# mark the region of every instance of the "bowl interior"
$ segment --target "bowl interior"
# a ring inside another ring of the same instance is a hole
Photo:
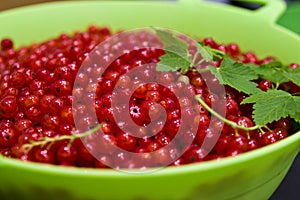
[[[1,30],[0,37],[10,36],[15,40],[18,46],[44,40],[57,35],[63,32],[71,32],[75,30],[83,30],[90,24],[106,25],[110,27],[114,30],[139,28],[153,26],[164,27],[172,29],[188,34],[193,37],[214,37],[217,41],[221,41],[225,43],[234,42],[239,43],[243,50],[251,50],[262,56],[272,55],[277,56],[284,62],[299,62],[300,47],[294,43],[300,39],[297,35],[275,24],[273,13],[280,13],[284,6],[283,2],[277,1],[272,2],[270,7],[262,8],[255,11],[204,1],[183,0],[181,1],[165,1],[161,2],[155,1],[115,1],[111,2],[105,1],[79,1],[59,2],[43,4],[1,12],[0,25],[6,29]],[[280,10],[275,12],[270,12],[272,4],[275,4],[274,9]],[[293,48],[293,52],[288,50]]]
[[[44,165],[33,163],[26,163],[16,160],[0,157],[0,164],[2,180],[0,184],[0,194],[11,195],[15,192],[10,188],[16,188],[29,196],[38,198],[37,193],[43,194],[43,198],[52,197],[53,191],[60,194],[60,188],[64,188],[62,194],[71,199],[75,196],[84,199],[99,199],[99,189],[104,200],[112,197],[126,199],[163,199],[168,197],[172,199],[182,199],[200,197],[213,199],[228,198],[240,196],[270,183],[264,193],[260,194],[262,198],[270,195],[278,185],[298,152],[300,144],[300,133],[298,132],[286,139],[275,144],[236,157],[226,158],[220,161],[215,161],[178,167],[171,167],[159,170],[154,173],[124,173],[112,170],[78,169]],[[234,42],[240,44],[242,49],[255,51],[259,56],[275,55],[284,62],[300,62],[300,38],[295,34],[277,25],[272,20],[265,20],[259,11],[251,11],[218,4],[192,1],[168,2],[121,2],[77,1],[75,2],[60,2],[50,3],[16,9],[0,13],[0,27],[6,27],[0,31],[0,38],[9,36],[14,39],[19,46],[41,41],[56,36],[61,33],[84,29],[90,24],[109,26],[114,30],[139,28],[153,26],[165,27],[188,34],[193,37],[212,37],[225,43]],[[217,188],[221,191],[217,195],[212,191]],[[260,193],[252,192],[256,197]],[[118,194],[114,191],[118,187]],[[152,192],[153,188],[158,192]],[[18,177],[19,181],[15,181]]]

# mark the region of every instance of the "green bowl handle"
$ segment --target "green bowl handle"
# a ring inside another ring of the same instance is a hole
[[[257,11],[255,14],[255,16],[256,16],[262,20],[267,20],[268,22],[275,23],[280,16],[286,9],[286,3],[282,0],[256,0],[250,1],[252,0],[246,0],[246,1],[262,3],[264,6],[258,10]]]
[[[253,13],[253,17],[256,17],[263,21],[263,20],[268,22],[271,23],[275,23],[276,21],[280,16],[286,9],[286,3],[283,1],[285,0],[241,0],[239,1],[247,2],[258,3],[263,5],[260,9],[253,11],[249,12],[252,13]],[[185,5],[192,4],[193,6],[197,6],[195,4],[200,1],[198,0],[179,0],[179,3],[183,4],[181,5]],[[216,3],[214,2],[209,2],[206,0],[200,0],[203,3]]]

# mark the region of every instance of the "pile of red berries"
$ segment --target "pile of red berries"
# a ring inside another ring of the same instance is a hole
[[[205,79],[198,73],[189,71],[184,75],[189,84],[184,81],[174,82],[177,78],[171,73],[156,73],[156,79],[168,87],[163,86],[157,83],[149,83],[143,84],[126,73],[133,69],[137,69],[145,64],[153,64],[137,72],[146,80],[152,75],[160,56],[164,55],[164,51],[160,49],[150,48],[145,43],[145,48],[128,51],[138,43],[143,43],[143,37],[131,37],[124,43],[112,46],[110,50],[118,50],[122,49],[123,55],[113,61],[104,72],[103,66],[93,67],[86,69],[87,74],[80,71],[80,67],[93,49],[100,43],[113,35],[108,28],[90,26],[86,32],[76,32],[71,35],[63,34],[56,38],[40,43],[14,49],[12,40],[6,39],[1,40],[0,63],[0,154],[9,157],[38,162],[69,166],[105,168],[110,166],[106,163],[125,162],[130,166],[130,158],[125,156],[110,152],[98,159],[93,156],[79,137],[70,142],[70,137],[63,137],[79,134],[76,128],[73,114],[83,116],[80,122],[88,128],[90,124],[90,117],[83,114],[95,110],[105,140],[127,151],[138,153],[153,152],[168,145],[181,127],[186,133],[186,137],[196,137],[182,156],[173,161],[170,165],[179,165],[231,156],[262,147],[282,139],[289,135],[291,128],[290,120],[285,118],[267,126],[271,129],[263,133],[258,130],[247,131],[238,129],[238,135],[233,128],[219,120],[212,117],[210,113],[198,103],[193,101],[195,94],[201,95],[205,102],[209,105],[222,99],[226,101],[226,118],[245,127],[253,127],[252,104],[239,105],[246,95],[226,86],[226,95],[213,94],[208,90]],[[140,127],[137,134],[143,137],[136,137],[122,129],[124,125],[114,118],[119,108],[112,105],[113,91],[116,86],[122,88],[117,99],[122,99],[129,95],[130,99],[128,109],[129,114],[133,122]],[[275,58],[270,57],[260,60],[251,52],[244,53],[240,52],[238,45],[233,43],[228,45],[218,44],[211,38],[205,38],[204,44],[224,52],[236,60],[245,63],[263,64],[271,61]],[[90,98],[82,95],[87,91],[96,92],[94,97],[94,105],[89,107],[79,103],[73,110],[73,97],[79,98]],[[219,137],[216,144],[210,152],[202,146],[204,138],[213,139]],[[190,126],[180,127],[183,123],[181,119],[182,115],[189,116],[190,124],[196,124],[198,128],[194,135]],[[259,88],[264,91],[272,87],[272,82],[264,80],[258,80]],[[174,156],[174,151],[165,153],[155,160],[160,162]],[[113,56],[108,52],[103,52],[103,60],[109,61]],[[89,77],[103,73],[97,79],[96,84],[92,83]],[[184,91],[185,96],[177,99],[175,91]],[[149,124],[155,135],[147,136],[147,128]],[[161,117],[165,111],[165,119],[159,120],[151,124],[151,120]],[[54,138],[50,143],[37,143],[44,139]],[[79,82],[83,87],[73,87],[76,77]],[[22,148],[27,144],[33,144],[30,149]],[[299,90],[298,86],[292,85],[291,90]],[[298,64],[291,64],[290,68],[297,68]],[[221,60],[213,64],[219,67]]]

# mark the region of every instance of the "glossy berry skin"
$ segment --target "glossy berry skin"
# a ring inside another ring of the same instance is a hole
[[[130,151],[134,150],[134,149],[136,145],[136,138],[132,136],[128,133],[119,133],[117,136],[117,145],[121,148],[125,150]]]
[[[233,156],[271,144],[289,136],[290,132],[293,128],[289,117],[281,119],[267,126],[271,129],[264,133],[258,130],[248,131],[234,128],[220,120],[213,117],[203,105],[193,101],[195,94],[200,95],[209,106],[216,105],[217,110],[220,100],[225,100],[226,112],[224,117],[239,126],[249,128],[255,125],[252,118],[253,106],[248,104],[241,105],[242,100],[248,96],[225,85],[227,95],[223,96],[211,92],[207,85],[208,80],[193,68],[178,77],[169,72],[156,74],[151,67],[141,68],[145,64],[156,64],[165,53],[163,49],[147,48],[136,49],[137,45],[146,44],[145,38],[150,37],[153,44],[160,44],[159,40],[148,35],[137,37],[130,34],[126,40],[114,45],[108,44],[107,49],[102,52],[100,62],[91,64],[90,52],[99,44],[112,36],[112,32],[109,28],[92,25],[85,31],[78,31],[71,34],[62,34],[46,41],[15,49],[12,39],[7,38],[1,39],[0,50],[0,155],[17,158],[24,161],[30,161],[49,164],[68,166],[98,168],[109,168],[113,162],[126,163],[130,169],[136,165],[127,154],[115,152],[114,145],[126,151],[137,154],[141,153],[158,152],[155,156],[155,161],[148,163],[152,166],[163,163],[168,159],[173,158],[169,165],[176,166]],[[273,61],[273,56],[260,59],[252,52],[242,52],[236,43],[225,44],[219,43],[212,38],[204,38],[200,41],[212,48],[223,52],[238,62],[257,64],[264,64]],[[95,112],[98,122],[102,124],[101,131],[103,135],[97,136],[102,148],[98,149],[93,146],[93,134],[87,136],[87,144],[80,137],[73,139],[81,133],[75,124],[74,117],[80,117],[79,125],[83,125],[86,129],[83,133],[92,128],[93,122],[88,113]],[[187,149],[180,157],[176,157],[178,149],[164,150],[177,135],[179,130],[185,133],[183,140],[193,136],[194,140]],[[115,87],[121,88],[116,100],[129,98],[128,107],[121,105],[113,106],[113,91]],[[262,91],[266,91],[274,85],[268,80],[254,80]],[[44,145],[36,145],[28,152],[24,152],[23,145],[32,145],[44,139],[55,140]],[[289,88],[289,92],[296,93],[300,91],[298,86],[290,82],[281,86]],[[81,102],[74,102],[75,97],[79,99],[93,99],[92,105],[85,105]],[[217,138],[216,144],[209,153],[204,141],[210,143]],[[153,75],[159,83],[138,80],[139,75],[149,81]],[[224,60],[223,59],[210,63],[218,68]],[[83,62],[89,66],[83,73],[80,69]],[[293,62],[289,67],[292,71],[300,66]],[[96,150],[101,156],[95,158],[91,151]],[[124,54],[113,60],[114,54],[120,52]],[[215,78],[209,82],[215,86],[219,81]],[[184,92],[183,97],[177,98],[175,94]],[[183,116],[188,117],[188,123],[183,123]],[[138,68],[134,75],[126,74]],[[121,117],[121,121],[117,121],[114,114]],[[195,125],[196,130],[191,130],[191,125]],[[102,65],[109,64],[105,70]],[[165,119],[161,118],[165,111]],[[136,126],[132,132],[131,126]],[[76,78],[78,86],[74,84]],[[98,80],[94,84],[92,80]],[[127,120],[131,120],[130,125]]]
[[[72,87],[70,83],[71,82],[69,82],[65,80],[60,80],[56,81],[53,85],[52,88],[54,92],[57,96],[63,96],[70,95],[72,91]]]
[[[9,147],[13,146],[16,141],[18,137],[18,136],[14,129],[12,128],[6,127],[8,128],[1,128],[0,131],[1,131],[0,134],[0,146],[3,147]]]
[[[272,88],[272,82],[268,80],[263,80],[259,82],[259,88],[263,91],[267,91],[267,90]]]
[[[34,159],[38,162],[49,164],[53,164],[55,163],[55,159],[53,151],[46,149],[36,149],[33,153],[33,155]]]
[[[0,116],[6,118],[10,118],[14,116],[17,112],[18,110],[17,101],[15,96],[6,96],[0,100]]]
[[[198,87],[204,86],[205,82],[201,76],[195,76],[193,77],[192,77],[191,81],[190,81],[193,86]]]
[[[205,150],[197,146],[192,146],[184,153],[183,157],[185,161],[183,162],[187,163],[191,163],[203,161],[203,160],[205,157],[207,153],[206,154]]]
[[[292,69],[296,69],[299,68],[299,64],[295,63],[292,63],[288,66]]]
[[[258,61],[258,59],[256,55],[252,52],[248,52],[243,55],[244,59],[243,62],[246,63],[257,63]]]
[[[272,131],[269,131],[265,133],[264,133],[261,138],[261,143],[262,145],[266,145],[274,143],[278,141],[279,139],[278,135],[274,133],[276,132]]]
[[[14,123],[14,127],[15,131],[19,134],[23,134],[25,131],[27,129],[33,126],[33,125],[31,121],[32,120],[24,119],[20,119],[18,120]]]
[[[77,157],[77,152],[74,146],[70,145],[67,143],[65,144],[64,144],[60,146],[59,147],[56,152],[58,161],[61,163],[67,162],[68,163],[74,163],[72,162],[76,161]]]
[[[246,152],[248,149],[248,139],[245,137],[241,135],[237,136],[235,136],[232,138],[229,146],[227,152],[231,152],[233,149],[241,152]]]
[[[235,57],[239,56],[240,52],[239,46],[237,44],[233,43],[232,43],[227,46],[229,54],[231,57]]]
[[[275,128],[273,131],[274,133],[278,139],[279,140],[284,139],[284,138],[288,137],[288,133],[286,129],[284,128]]]
[[[212,48],[217,48],[218,45],[217,44],[214,40],[213,38],[206,38],[204,39],[204,43],[206,46],[210,46]]]
[[[1,40],[1,50],[3,51],[8,50],[13,48],[13,41],[12,40],[8,38],[5,38]]]
[[[249,118],[244,116],[240,116],[240,117],[235,118],[234,121],[237,125],[242,126],[244,127],[249,128],[254,126],[254,122]],[[253,131],[248,131],[248,132],[244,130],[240,129],[239,128],[238,132],[240,136],[242,136],[247,137],[252,135]]]

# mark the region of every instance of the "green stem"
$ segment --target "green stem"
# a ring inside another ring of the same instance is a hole
[[[202,59],[200,61],[195,64],[192,65],[195,67],[200,65],[206,60]]]
[[[58,141],[69,140],[69,144],[71,144],[75,139],[85,137],[94,133],[100,129],[103,125],[103,123],[102,123],[97,126],[83,133],[81,133],[77,134],[73,133],[70,135],[64,135],[57,137],[43,137],[41,138],[37,141],[30,141],[30,143],[22,145],[22,149],[27,152],[29,152],[32,148],[36,146],[40,146],[42,147],[48,144],[50,145]]]
[[[235,130],[238,129],[244,130],[246,131],[250,131],[255,130],[261,128],[261,126],[255,125],[257,126],[247,127],[241,126],[236,124],[236,123],[232,121],[227,119],[216,112],[205,103],[202,99],[200,95],[196,95],[195,97],[198,102],[209,112],[217,118],[227,124],[233,127]],[[235,131],[236,135],[238,133]]]
[[[197,72],[201,74],[202,73],[208,72],[210,70],[208,68],[204,68],[202,69],[198,69]]]
[[[197,66],[195,64],[196,60],[198,57],[198,55],[202,55],[198,53],[200,52],[196,52],[196,54],[195,54],[191,63],[192,68],[193,66]],[[198,62],[202,62],[205,60],[202,59]]]

